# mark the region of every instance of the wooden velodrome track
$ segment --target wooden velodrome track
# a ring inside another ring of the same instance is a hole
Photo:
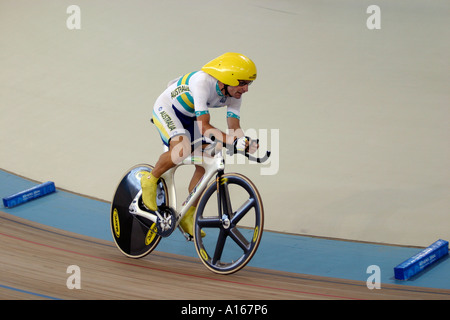
[[[236,300],[250,300],[357,299],[450,299],[450,290],[390,285],[382,285],[381,289],[368,290],[365,282],[336,279],[247,267],[235,274],[226,276],[216,275],[207,270],[197,259],[155,251],[142,259],[131,259],[122,255],[112,242],[84,236],[53,228],[0,212],[0,256],[1,260],[0,281],[0,299],[145,299],[173,300],[178,299],[197,300],[222,299],[226,297]],[[67,273],[67,267],[75,264],[80,267],[81,289],[68,289],[66,282],[72,273]]]

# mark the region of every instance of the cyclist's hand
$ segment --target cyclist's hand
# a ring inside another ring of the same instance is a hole
[[[236,138],[233,143],[233,145],[234,153],[240,152],[238,153],[244,153],[248,147],[250,139],[249,137],[245,136],[244,136],[240,138]]]
[[[249,143],[248,150],[249,153],[252,154],[256,152],[259,147],[259,139],[254,139],[256,140],[251,139]]]
[[[254,140],[251,139],[247,136],[243,136],[243,137],[235,139],[233,145],[234,149],[234,153],[238,153],[236,152],[243,153],[248,152],[253,153],[259,148],[258,139]]]

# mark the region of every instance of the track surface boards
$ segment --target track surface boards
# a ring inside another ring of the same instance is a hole
[[[112,242],[84,236],[53,228],[0,212],[0,254],[1,260],[0,299],[187,299],[191,300],[226,299],[238,300],[319,299],[450,299],[450,290],[390,285],[383,285],[381,289],[369,290],[364,282],[313,276],[248,267],[235,274],[227,276],[216,275],[207,270],[197,259],[156,251],[141,259],[130,259],[122,255]],[[69,265],[78,265],[81,271],[81,289],[68,289],[66,283],[71,274],[66,272]]]

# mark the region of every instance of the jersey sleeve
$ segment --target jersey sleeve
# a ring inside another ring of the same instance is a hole
[[[209,113],[207,104],[209,95],[210,94],[207,81],[203,78],[199,77],[196,81],[192,81],[189,86],[194,100],[194,104],[195,114],[197,117],[201,115]]]
[[[240,115],[241,99],[234,99],[233,97],[227,107],[227,118],[233,117],[239,119],[240,119]]]

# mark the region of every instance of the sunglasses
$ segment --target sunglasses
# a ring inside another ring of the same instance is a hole
[[[240,86],[251,85],[253,81],[243,80],[238,80],[239,82],[238,86]]]

